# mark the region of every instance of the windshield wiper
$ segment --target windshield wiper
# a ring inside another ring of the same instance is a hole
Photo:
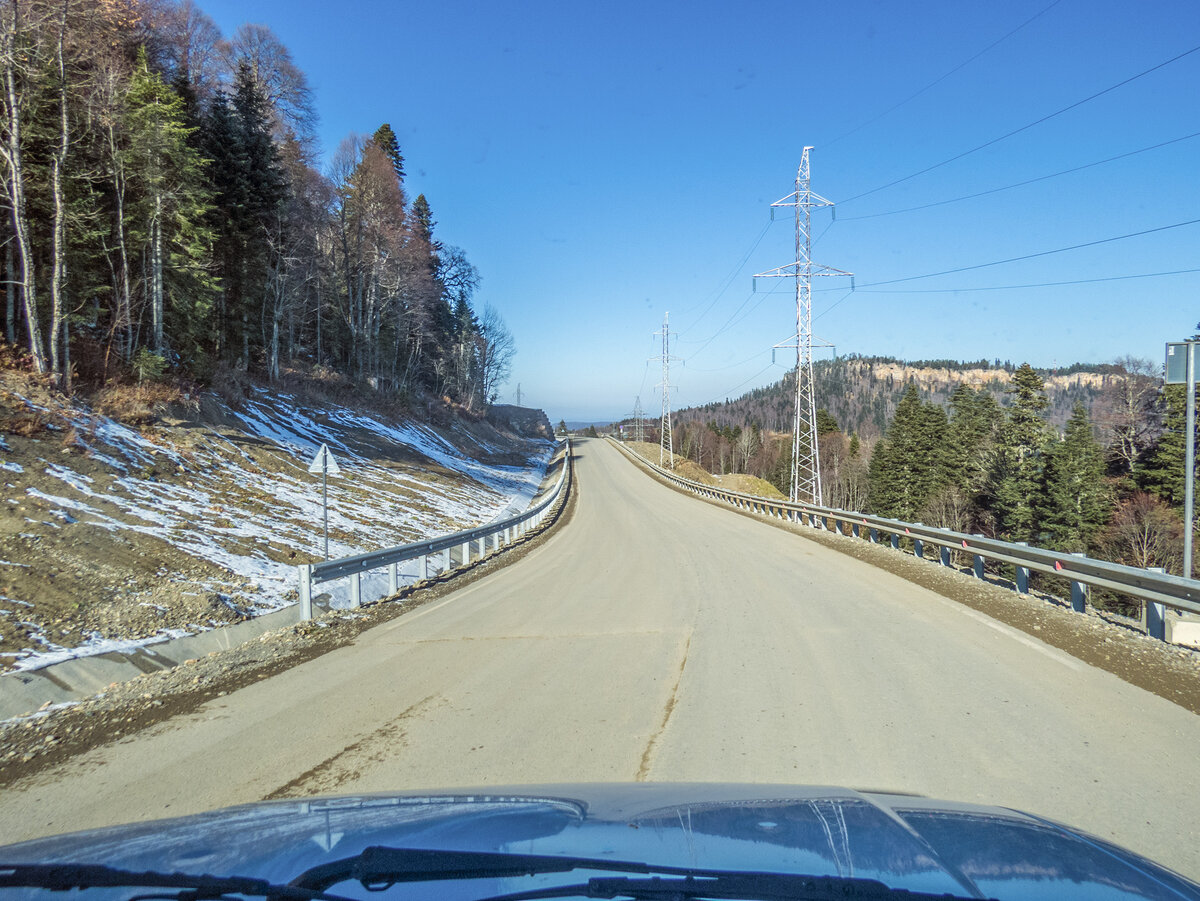
[[[56,864],[0,864],[0,888],[39,888],[54,891],[108,887],[137,887],[175,889],[180,891],[137,896],[141,898],[173,898],[182,901],[200,901],[238,895],[297,901],[348,901],[342,897],[299,887],[273,884],[265,880],[250,877],[199,875],[181,873],[135,872],[101,865],[68,863]]]
[[[659,874],[651,878],[595,877],[584,883],[545,888],[486,898],[479,901],[517,901],[575,896],[598,898],[631,898],[640,901],[667,901],[671,899],[738,898],[771,901],[778,899],[800,899],[810,901],[970,901],[948,894],[931,894],[891,888],[882,882],[868,879],[750,871],[714,870],[653,865],[645,863],[581,857],[415,849],[372,846],[353,856],[311,868],[288,883],[292,888],[322,891],[344,880],[358,880],[367,890],[378,891],[400,882],[437,881],[514,877],[579,870],[596,870],[641,874]]]
[[[485,897],[477,901],[529,901],[580,896],[607,899],[628,898],[637,901],[697,901],[701,899],[742,899],[746,901],[976,901],[947,893],[941,894],[918,892],[890,887],[876,880],[850,877],[835,877],[752,871],[709,871],[702,876],[634,878],[624,877],[596,877],[584,883]]]

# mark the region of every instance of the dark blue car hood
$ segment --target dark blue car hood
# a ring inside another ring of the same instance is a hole
[[[285,883],[310,867],[349,857],[371,846],[597,857],[672,866],[864,877],[909,890],[995,898],[1200,898],[1200,886],[1125,850],[1057,824],[1008,809],[949,803],[910,796],[820,787],[641,783],[625,785],[573,785],[361,796],[251,804],[198,815],[52,837],[0,848],[0,863],[72,862],[104,864],[129,870],[244,875]],[[583,881],[591,872],[451,883],[399,886],[391,897],[470,898]],[[367,894],[356,884],[341,883],[330,891],[359,898]],[[85,901],[130,895],[96,890],[79,895]]]

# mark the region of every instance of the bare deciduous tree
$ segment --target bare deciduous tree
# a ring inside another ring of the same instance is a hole
[[[516,350],[514,338],[496,309],[488,304],[479,320],[479,347],[478,351],[482,376],[482,389],[484,403],[493,403],[499,388],[507,379],[511,369],[511,362]]]
[[[249,65],[256,85],[269,102],[277,119],[275,125],[281,139],[288,132],[304,144],[312,142],[317,118],[307,77],[292,59],[290,52],[268,26],[247,23],[240,26],[231,38],[220,44],[228,78],[231,78],[243,61]]]

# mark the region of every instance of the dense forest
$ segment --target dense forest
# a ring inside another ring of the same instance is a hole
[[[1182,386],[1164,386],[1158,366],[1130,358],[1114,364],[1046,371],[985,361],[963,364],[943,360],[908,363],[882,358],[853,358],[817,366],[818,431],[825,504],[1100,557],[1143,567],[1160,566],[1174,573],[1182,572],[1186,397]],[[714,473],[743,472],[766,479],[785,492],[789,481],[794,374],[787,379],[725,403],[678,411],[673,426],[675,451]],[[648,440],[658,441],[656,422],[647,427]]]
[[[318,166],[313,99],[305,75],[269,27],[246,24],[226,38],[193,0],[4,0],[0,14],[0,162],[4,175],[5,341],[23,349],[25,365],[69,391],[79,379],[91,384],[180,377],[207,381],[225,372],[251,371],[276,380],[287,367],[338,373],[400,402],[424,392],[476,409],[491,401],[505,377],[515,347],[496,311],[472,308],[480,277],[462,250],[439,241],[429,201],[406,194],[404,157],[390,124],[370,123],[372,134],[347,136],[326,167]]]

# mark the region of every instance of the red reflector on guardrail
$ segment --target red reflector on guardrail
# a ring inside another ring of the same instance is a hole
[[[1062,571],[1063,567],[1061,562],[1056,560],[1054,566],[1056,571]]]

